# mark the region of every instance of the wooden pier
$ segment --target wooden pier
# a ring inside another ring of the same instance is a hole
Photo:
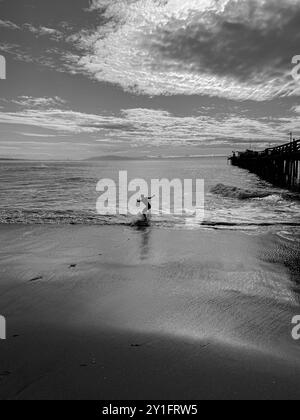
[[[294,140],[286,144],[276,147],[267,149],[261,152],[257,152],[249,150],[245,152],[238,152],[229,157],[233,165],[246,169],[258,175],[267,181],[277,186],[290,189],[294,191],[300,191],[300,140]]]

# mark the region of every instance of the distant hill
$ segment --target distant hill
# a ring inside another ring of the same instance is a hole
[[[176,160],[193,159],[210,158],[214,158],[227,157],[224,155],[201,155],[191,156],[193,155],[187,156],[157,156],[135,157],[119,156],[115,155],[109,155],[105,156],[102,156],[94,157],[86,159],[86,161],[102,161],[106,160],[117,161],[121,161],[140,160],[138,161],[145,160]]]
[[[111,155],[107,155],[105,156],[99,156],[86,159],[86,161],[95,161],[112,160],[120,161],[125,160],[140,160],[144,158],[136,157],[138,158],[132,157],[121,156]]]
[[[9,158],[1,158],[0,156],[0,161],[23,161],[23,159],[19,159]]]

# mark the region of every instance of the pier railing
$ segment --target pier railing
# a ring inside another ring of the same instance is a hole
[[[276,156],[280,155],[281,156],[289,155],[300,154],[300,139],[278,146],[272,148],[268,148],[263,151],[258,151],[260,152],[249,150],[245,152],[237,152],[238,157],[241,158],[247,158],[247,159],[252,157],[255,158],[259,157]],[[234,153],[233,157],[237,157]],[[231,157],[230,157],[231,160],[233,158]]]
[[[266,149],[265,151],[268,155],[279,154],[287,154],[300,153],[300,139],[299,139],[292,142],[279,146],[271,148]]]

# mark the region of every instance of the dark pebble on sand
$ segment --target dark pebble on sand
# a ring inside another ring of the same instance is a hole
[[[41,276],[37,277],[36,277],[30,280],[29,281],[29,282],[33,282],[38,281],[43,279],[43,277]]]
[[[0,377],[6,377],[10,375],[12,373],[8,371],[3,371],[5,372],[0,372]]]

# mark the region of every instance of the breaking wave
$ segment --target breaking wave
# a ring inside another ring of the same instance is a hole
[[[164,216],[152,215],[149,223],[145,223],[139,216],[121,215],[103,216],[91,211],[57,210],[58,211],[50,210],[33,209],[27,210],[14,210],[9,209],[5,210],[0,210],[0,224],[39,225],[86,225],[136,227],[140,226],[145,227],[150,226],[164,228],[180,228],[184,227],[199,228],[218,230],[254,230],[273,227],[289,228],[293,227],[299,229],[300,222],[294,221],[250,221],[217,221],[207,219],[201,222],[192,217],[188,218],[180,217],[173,215]]]
[[[229,186],[222,184],[217,184],[217,185],[213,187],[210,191],[211,193],[225,197],[230,198],[232,198],[242,200],[260,198],[260,199],[272,196],[274,200],[274,196],[273,192],[267,192],[256,190],[249,190],[243,189],[233,186]]]

